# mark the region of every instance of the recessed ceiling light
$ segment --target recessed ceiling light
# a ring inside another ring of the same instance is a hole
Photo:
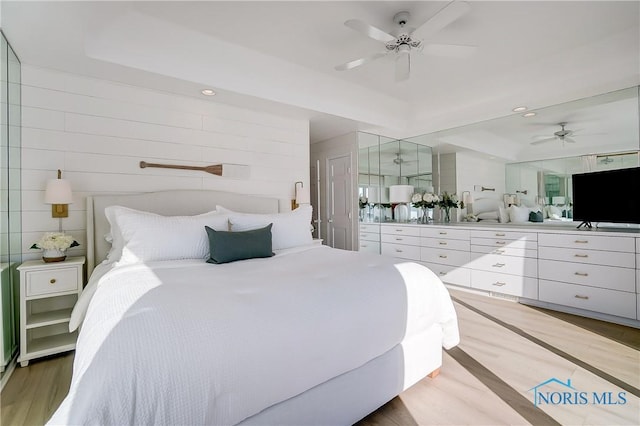
[[[527,110],[528,108],[525,106],[520,106],[512,109],[513,112],[522,112]]]
[[[522,115],[524,117],[532,117],[536,115],[536,113],[534,112],[528,112]]]
[[[214,96],[216,94],[214,90],[210,89],[204,89],[200,92],[204,95],[207,96]]]

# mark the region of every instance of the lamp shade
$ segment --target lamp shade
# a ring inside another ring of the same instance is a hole
[[[376,204],[381,202],[380,193],[380,189],[381,188],[372,186],[373,187],[368,187],[368,202],[371,203]]]
[[[565,203],[565,197],[563,196],[557,196],[552,198],[552,203],[555,205],[564,205]]]
[[[390,203],[394,204],[399,203],[407,203],[411,202],[411,199],[415,188],[411,185],[391,185],[389,191],[389,197]]]
[[[295,199],[297,204],[309,204],[310,202],[310,192],[308,187],[298,186],[296,184],[295,193]]]
[[[73,204],[73,199],[70,182],[64,179],[52,179],[47,182],[45,194],[45,204]]]

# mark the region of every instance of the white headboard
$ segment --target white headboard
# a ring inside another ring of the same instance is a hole
[[[279,200],[275,198],[260,197],[220,191],[206,190],[172,190],[166,191],[132,194],[98,195],[87,197],[87,271],[89,277],[95,266],[105,259],[111,246],[104,238],[111,228],[104,214],[105,208],[112,205],[117,205],[169,216],[188,215],[194,215],[212,211],[219,205],[238,212],[257,213],[275,213],[279,211]]]

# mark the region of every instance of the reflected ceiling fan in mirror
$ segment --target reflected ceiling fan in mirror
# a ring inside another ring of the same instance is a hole
[[[454,1],[446,6],[434,16],[417,28],[413,28],[406,26],[411,14],[406,11],[399,12],[392,18],[398,27],[390,33],[386,32],[363,21],[356,19],[352,19],[345,22],[346,26],[384,44],[386,50],[335,66],[338,71],[350,70],[391,54],[395,55],[395,75],[396,81],[403,81],[409,79],[411,64],[411,54],[415,52],[439,56],[464,57],[473,53],[477,48],[476,46],[428,43],[424,41],[465,14],[470,10],[469,3]]]
[[[574,136],[576,131],[568,129],[567,130],[565,126],[568,124],[566,122],[562,122],[557,124],[562,128],[551,135],[536,136],[535,139],[540,139],[531,143],[531,145],[537,145],[557,140],[562,142],[573,143],[577,142],[571,137]]]

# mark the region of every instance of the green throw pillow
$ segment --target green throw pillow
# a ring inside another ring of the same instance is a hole
[[[210,257],[206,262],[219,264],[248,259],[270,257],[274,255],[272,251],[272,234],[271,232],[272,224],[262,228],[253,230],[236,232],[221,231],[217,231],[207,226],[205,228],[208,235],[210,250]]]
[[[530,212],[529,217],[529,221],[534,222],[543,222],[544,218],[542,212],[538,211],[536,212]]]

